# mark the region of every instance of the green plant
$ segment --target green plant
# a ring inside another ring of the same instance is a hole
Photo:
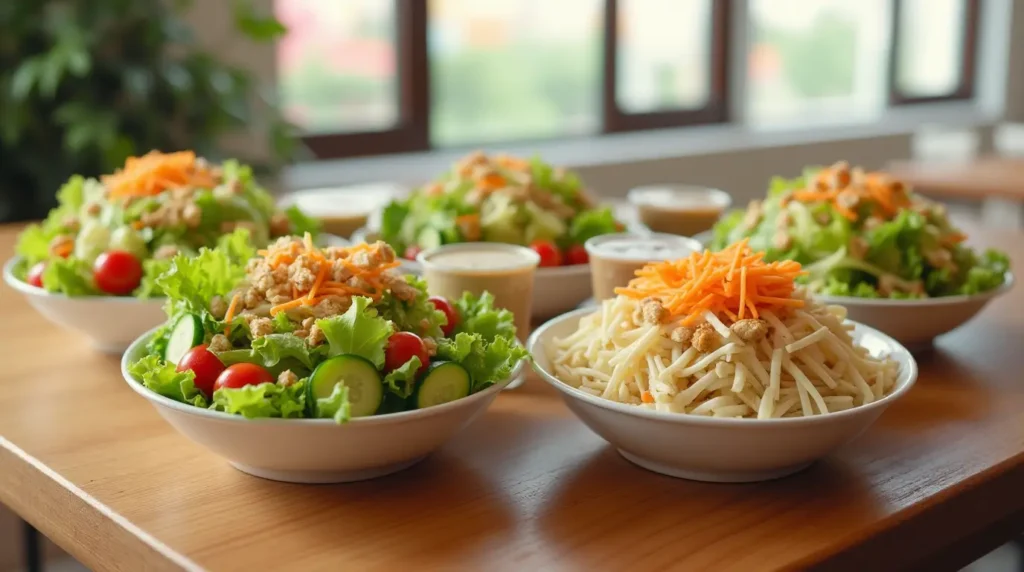
[[[5,0],[0,1],[0,202],[0,220],[34,218],[46,213],[61,182],[76,173],[93,176],[115,170],[126,157],[156,149],[167,151],[190,149],[215,161],[224,158],[218,146],[224,134],[261,125],[251,136],[265,138],[271,151],[269,160],[241,159],[272,169],[290,157],[294,149],[289,127],[266,98],[259,95],[259,86],[247,70],[227,64],[198,46],[191,29],[181,17],[190,2],[177,0]],[[256,12],[248,3],[233,4],[234,29],[253,42],[271,42],[286,31],[273,17]],[[261,122],[252,121],[258,112]]]

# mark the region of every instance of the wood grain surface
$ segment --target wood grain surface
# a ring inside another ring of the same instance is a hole
[[[955,569],[1024,529],[1024,288],[1019,287],[987,308],[977,320],[940,340],[933,352],[920,356],[921,379],[905,399],[892,407],[872,429],[828,459],[795,476],[763,484],[719,485],[672,479],[633,466],[572,416],[555,392],[536,379],[496,400],[490,411],[429,459],[400,474],[364,483],[322,486],[285,485],[244,475],[175,432],[120,377],[117,358],[100,355],[37,316],[17,293],[5,286],[0,293],[4,365],[0,370],[0,499],[91,568],[105,570],[209,569],[214,570],[598,570],[938,569]],[[1016,267],[1024,269],[1024,234],[977,234],[971,241],[1009,249]],[[17,228],[0,228],[0,252],[9,252]]]
[[[890,164],[886,171],[910,185],[920,192],[928,195],[971,200],[978,200],[988,198],[999,198],[1024,203],[1024,158],[1002,157],[984,157],[963,162],[951,161],[947,162],[923,160],[901,161]]]

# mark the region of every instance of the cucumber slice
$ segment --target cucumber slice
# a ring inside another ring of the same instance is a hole
[[[384,392],[381,377],[373,364],[361,357],[353,355],[340,355],[324,361],[314,370],[307,385],[307,404],[314,405],[317,399],[329,397],[338,383],[343,383],[349,390],[350,413],[352,417],[372,416],[380,408]]]
[[[170,333],[164,355],[164,359],[169,363],[176,365],[183,356],[192,348],[202,343],[204,335],[201,319],[197,316],[192,314],[184,314],[176,321]]]
[[[428,227],[421,230],[417,237],[417,245],[423,250],[429,250],[440,246],[444,243],[440,232],[433,228]]]
[[[453,362],[439,361],[431,364],[423,378],[419,383],[414,398],[415,406],[420,409],[453,401],[466,397],[470,392],[470,377],[467,371],[460,365]]]

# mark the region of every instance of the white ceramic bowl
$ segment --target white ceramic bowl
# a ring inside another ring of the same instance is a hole
[[[75,331],[85,336],[97,350],[107,353],[120,354],[139,336],[167,319],[163,309],[164,297],[144,300],[131,297],[99,296],[70,297],[62,294],[54,294],[28,284],[13,276],[13,268],[21,259],[16,256],[4,265],[3,273],[5,282],[12,288],[24,294],[29,303],[48,320],[67,329]]]
[[[534,368],[544,380],[561,392],[568,407],[591,429],[618,449],[625,458],[644,468],[673,477],[715,482],[754,482],[786,476],[802,469],[860,435],[893,403],[907,393],[917,378],[917,365],[909,352],[893,339],[872,328],[857,323],[853,334],[858,343],[866,347],[875,355],[886,354],[899,362],[900,370],[894,391],[883,399],[867,405],[821,416],[764,420],[748,419],[726,419],[652,411],[595,397],[570,386],[554,377],[545,347],[555,337],[563,337],[576,329],[580,318],[594,310],[584,309],[551,320],[533,333],[526,346],[534,354]]]
[[[996,289],[979,294],[951,296],[912,300],[894,299],[877,299],[816,295],[815,298],[826,304],[843,305],[847,310],[849,319],[869,325],[882,331],[911,349],[920,349],[929,347],[936,337],[951,331],[968,322],[986,305],[993,299],[1007,292],[1013,287],[1014,277],[1008,271],[1004,284]]]
[[[536,319],[545,319],[572,310],[592,295],[590,272],[590,264],[575,265],[550,268],[538,268],[536,271],[531,315]],[[376,233],[365,229],[361,229],[352,235],[353,242],[373,241],[377,239]],[[400,269],[404,272],[421,275],[423,270],[418,262],[403,259]]]
[[[483,413],[510,379],[459,400],[425,409],[371,417],[357,418],[340,425],[329,419],[251,419],[183,404],[150,391],[128,373],[127,366],[143,356],[152,331],[133,342],[121,359],[122,374],[130,387],[148,400],[165,420],[191,440],[223,458],[240,471],[263,478],[294,483],[333,483],[365,480],[393,473],[412,466],[440,447],[453,435]],[[525,375],[525,364],[521,364],[511,379]]]

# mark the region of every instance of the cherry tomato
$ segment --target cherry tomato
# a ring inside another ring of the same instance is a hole
[[[572,245],[565,251],[564,260],[565,265],[574,265],[587,264],[589,261],[589,256],[584,246],[580,245]]]
[[[272,374],[262,366],[250,363],[236,363],[223,370],[217,377],[213,387],[214,391],[223,388],[240,388],[249,385],[258,385],[264,383],[273,383],[275,380]]]
[[[221,373],[225,371],[225,367],[218,357],[208,350],[207,345],[203,344],[194,347],[183,356],[177,365],[176,371],[180,372],[191,370],[195,375],[194,385],[207,397],[212,396],[215,384]]]
[[[403,258],[410,260],[416,260],[418,254],[423,251],[421,248],[415,245],[409,245],[405,250],[403,254]]]
[[[123,251],[113,250],[101,254],[96,260],[93,267],[94,279],[98,288],[107,293],[115,295],[126,295],[131,293],[141,282],[143,271],[140,261],[133,254]]]
[[[30,268],[26,276],[26,282],[31,285],[39,288],[43,288],[42,277],[46,267],[46,262],[38,262]]]
[[[459,321],[459,314],[446,298],[438,296],[433,296],[428,299],[434,306],[438,310],[442,311],[445,315],[447,319],[447,323],[441,329],[446,337],[450,335]]]
[[[421,366],[417,373],[422,372],[429,364],[429,357],[423,340],[415,334],[410,332],[396,332],[389,337],[385,353],[385,370],[390,371],[397,369],[406,363],[414,356],[420,357]]]
[[[530,246],[540,257],[540,267],[556,267],[562,265],[562,256],[555,244],[549,241],[538,240],[533,242]]]

